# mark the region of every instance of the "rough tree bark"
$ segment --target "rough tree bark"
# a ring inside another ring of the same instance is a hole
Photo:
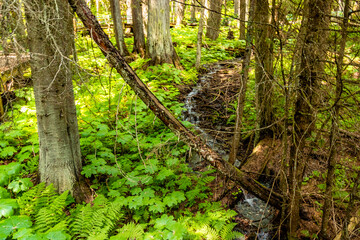
[[[269,202],[272,206],[281,207],[281,203],[282,195],[272,191],[271,189],[267,188],[248,176],[244,173],[231,165],[226,161],[222,159],[220,155],[214,151],[208,146],[197,136],[174,117],[168,109],[163,106],[163,105],[139,78],[130,66],[126,62],[117,49],[111,43],[94,16],[83,0],[67,0],[79,17],[90,32],[93,39],[100,48],[110,63],[115,68],[134,91],[162,122],[180,137],[185,142],[199,153],[204,159],[221,173],[243,186],[247,190],[262,199]]]
[[[29,44],[31,55],[31,62],[32,78],[34,85],[34,90],[40,147],[39,171],[40,181],[48,184],[52,184],[60,193],[69,190],[78,202],[88,201],[91,196],[89,189],[81,179],[81,172],[82,168],[77,120],[72,81],[72,76],[69,58],[72,52],[73,31],[72,16],[69,6],[66,1],[60,0],[44,1],[46,0],[28,0],[24,1],[29,39]]]
[[[180,1],[176,2],[176,26],[180,26],[183,22],[185,10],[186,9],[185,0],[178,0]]]
[[[150,59],[149,65],[156,65],[166,63],[173,64],[177,69],[182,69],[182,64],[181,66],[180,60],[173,46],[170,33],[169,8],[169,0],[149,0],[148,19],[148,36],[147,40],[148,48],[147,54]]]
[[[218,37],[220,32],[221,16],[221,9],[222,3],[221,5],[221,0],[210,0],[210,9],[214,11],[210,11],[208,21],[207,19],[206,36],[207,37],[212,40],[216,40]]]
[[[123,56],[129,56],[130,54],[126,47],[124,39],[124,35],[123,28],[121,13],[120,2],[120,0],[110,0],[111,11],[114,24],[115,35],[117,46]]]
[[[254,20],[257,25],[254,27],[255,47],[255,71],[256,117],[256,121],[255,144],[256,144],[263,138],[270,135],[271,131],[268,127],[273,123],[272,104],[272,82],[271,78],[273,69],[272,64],[272,60],[269,37],[270,29],[269,30],[270,11],[268,0],[255,0],[255,7]]]
[[[145,51],[146,47],[145,42],[145,38],[143,25],[142,8],[142,4],[141,0],[132,0],[131,2],[132,16],[133,24],[134,42],[133,53],[138,53],[143,59],[145,56]]]
[[[324,70],[323,61],[326,55],[328,28],[331,2],[328,0],[313,0],[307,2],[308,6],[306,8],[308,12],[306,14],[307,21],[303,21],[306,23],[305,31],[301,53],[300,74],[298,80],[298,89],[295,104],[294,117],[293,142],[290,148],[289,171],[289,198],[288,211],[289,215],[288,224],[288,239],[295,239],[300,217],[299,212],[301,200],[301,189],[306,158],[304,154],[305,143],[306,139],[310,137],[315,125],[315,119],[316,95],[319,83],[324,77]]]

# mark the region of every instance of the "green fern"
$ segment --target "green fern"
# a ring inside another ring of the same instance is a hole
[[[233,231],[234,227],[238,224],[236,223],[231,223],[224,225],[220,232],[221,239],[226,240],[231,240],[242,237],[243,235],[243,234],[239,232]]]
[[[40,183],[25,193],[18,199],[18,203],[20,208],[20,214],[23,215],[29,215],[27,216],[35,215],[42,209],[51,205],[53,202],[58,196],[58,194],[52,184],[46,187],[45,183]],[[64,205],[60,205],[61,209],[65,206]],[[55,208],[59,207],[60,206],[55,206]]]
[[[63,210],[66,206],[66,200],[68,195],[68,191],[66,191],[59,196],[47,203],[50,205],[44,207],[40,209],[36,215],[36,222],[35,229],[39,232],[45,232],[53,227],[64,219],[65,215],[64,211]]]
[[[203,237],[208,240],[216,240],[220,239],[220,238],[216,230],[212,228],[208,225],[207,224],[203,224],[196,232],[199,236]]]
[[[135,240],[142,239],[144,234],[144,230],[142,226],[138,224],[132,222],[125,225],[120,229],[119,229],[116,231],[120,233],[119,234],[110,238],[110,240],[132,240],[137,239]]]
[[[95,239],[108,239],[108,233],[114,229],[115,225],[120,219],[122,217],[121,210],[122,206],[118,204],[109,203],[105,197],[100,196],[95,199],[93,207],[89,203],[85,206],[78,206],[72,216],[70,224],[70,231],[72,236],[76,239],[82,238]]]

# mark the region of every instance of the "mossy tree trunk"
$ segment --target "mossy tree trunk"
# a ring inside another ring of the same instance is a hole
[[[72,75],[69,57],[72,52],[73,31],[72,18],[72,14],[66,1],[60,0],[25,0],[25,6],[26,16],[29,38],[29,44],[31,55],[31,62],[32,78],[34,85],[34,90],[40,148],[39,171],[40,181],[48,184],[52,184],[60,193],[69,190],[78,202],[89,200],[90,195],[89,190],[81,180],[81,172],[82,168],[78,128],[72,81]]]

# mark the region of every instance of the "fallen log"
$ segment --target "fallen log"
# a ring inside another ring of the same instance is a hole
[[[224,160],[220,155],[204,143],[201,139],[188,129],[178,120],[172,114],[156,97],[147,87],[128,64],[117,49],[113,45],[88,7],[84,0],[68,0],[69,4],[88,30],[92,38],[99,47],[109,62],[120,74],[126,82],[133,90],[161,121],[175,133],[185,142],[196,151],[209,163],[221,173],[240,185],[245,189],[261,199],[267,202],[274,207],[281,208],[282,200],[282,195],[264,186]]]

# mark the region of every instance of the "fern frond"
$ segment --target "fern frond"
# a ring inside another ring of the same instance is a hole
[[[18,203],[20,211],[20,215],[26,215],[30,216],[31,215],[36,214],[36,211],[38,199],[41,194],[45,189],[46,188],[45,183],[40,183],[32,188],[26,192],[19,198],[18,199]]]
[[[122,216],[121,211],[121,206],[117,204],[112,203],[108,203],[107,198],[102,198],[97,201],[94,201],[94,206],[92,207],[88,204],[85,206],[79,206],[74,213],[70,225],[70,231],[72,235],[76,239],[83,238],[100,239],[108,239],[108,233],[112,231],[115,225],[119,220]],[[102,236],[107,236],[104,238]]]
[[[110,238],[110,240],[135,240],[142,239],[144,234],[144,230],[142,226],[140,224],[136,224],[132,222],[130,222],[122,227],[121,229],[117,230],[119,233],[119,234]]]
[[[93,210],[92,208],[89,204],[85,206],[78,206],[76,211],[75,212],[70,224],[70,231],[72,236],[76,237],[76,239],[81,238],[85,238],[89,235],[92,228],[91,222],[88,220],[92,220]]]
[[[207,224],[203,224],[196,232],[196,233],[201,235],[203,237],[208,240],[215,240],[219,239],[219,236],[216,230],[212,228],[208,225]]]
[[[59,196],[53,196],[52,193],[53,189],[52,189],[48,187],[44,190],[48,189],[48,191],[40,198],[39,203],[41,199],[45,200],[37,206],[35,207],[37,208],[41,205],[45,203],[48,205],[42,207],[37,213],[35,218],[36,220],[35,229],[39,231],[40,232],[45,232],[47,231],[63,220],[65,216],[65,214],[63,210],[66,206],[66,199],[68,195],[67,191],[65,192]]]
[[[240,237],[243,235],[239,232],[237,232],[233,231],[234,227],[238,224],[236,223],[230,223],[228,224],[227,224],[221,229],[220,233],[221,239],[226,240],[232,240],[238,237]]]
[[[42,209],[45,207],[50,206],[53,202],[58,196],[58,194],[52,184],[46,187],[45,183],[40,183],[25,193],[18,199],[18,203],[20,208],[20,214],[23,215],[29,215],[27,216],[35,215]],[[65,205],[64,203],[63,206]]]

